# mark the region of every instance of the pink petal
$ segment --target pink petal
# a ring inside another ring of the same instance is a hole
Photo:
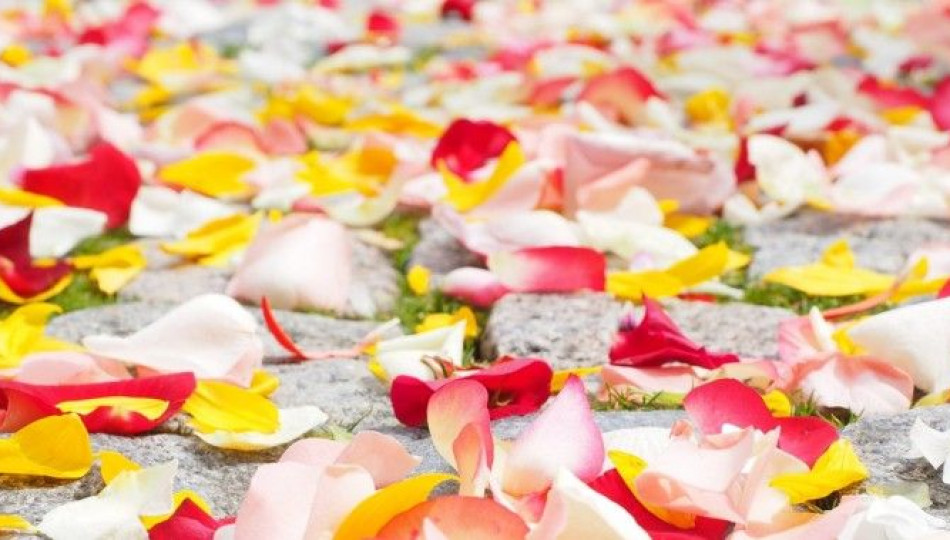
[[[911,376],[888,362],[864,357],[846,357],[838,353],[829,358],[807,361],[795,367],[795,376],[798,382],[796,388],[822,406],[846,408],[858,414],[895,414],[909,409],[913,398],[914,386]]]
[[[122,364],[85,353],[72,351],[57,351],[31,354],[24,358],[15,375],[14,380],[26,383],[40,385],[73,385],[113,381],[131,378],[129,372]]]
[[[935,86],[930,105],[930,111],[934,121],[938,128],[945,131],[950,129],[950,77],[945,77]]]
[[[227,289],[228,294],[241,300],[256,302],[266,296],[275,308],[298,309],[302,308],[340,310],[347,304],[351,279],[350,247],[345,228],[332,220],[316,216],[290,215],[279,223],[261,230],[247,250]]]
[[[631,189],[642,184],[650,168],[650,162],[645,159],[636,159],[618,169],[607,174],[593,182],[578,187],[576,195],[576,209],[581,210],[599,212],[606,212],[614,209]]]
[[[411,470],[419,464],[421,460],[408,452],[397,439],[387,435],[371,431],[364,431],[356,434],[350,442],[337,458],[334,463],[357,465],[368,471],[375,483],[377,488],[381,488],[405,478]]]
[[[701,383],[701,379],[696,375],[693,368],[689,366],[673,366],[653,368],[640,368],[612,365],[608,364],[604,366],[601,372],[601,376],[605,387],[604,394],[608,388],[621,389],[625,386],[632,386],[646,393],[664,392],[685,394]]]
[[[314,466],[320,468],[324,468],[336,462],[346,447],[345,443],[328,439],[318,438],[305,438],[291,444],[279,459],[281,463],[288,462]]]
[[[490,426],[490,417],[488,409],[488,393],[485,387],[480,383],[462,378],[450,382],[438,389],[429,401],[427,412],[428,425],[433,443],[440,455],[460,472],[463,495],[481,495],[484,491],[488,471],[492,464],[494,447]]]
[[[600,291],[604,290],[606,267],[606,260],[603,254],[595,250],[581,247],[539,247],[522,249],[514,252],[495,253],[490,256],[488,262],[489,269],[494,273],[503,286],[518,292],[572,292],[585,289]]]
[[[359,466],[353,465],[334,465],[326,468],[320,477],[315,490],[307,525],[307,538],[332,533],[359,503],[374,493],[375,489],[373,478],[366,470]]]
[[[444,293],[476,307],[489,307],[511,290],[505,287],[491,271],[485,269],[465,267],[454,270],[444,276],[441,288]]]
[[[594,420],[583,384],[577,376],[571,376],[558,396],[539,415],[513,443],[507,456],[502,481],[504,491],[516,497],[541,492],[550,487],[559,469],[565,468],[586,483],[599,475],[605,456],[602,436]]]
[[[234,540],[257,540],[263,538],[304,538],[310,518],[314,499],[320,486],[321,468],[290,462],[261,465],[254,475],[247,493],[238,510]]]

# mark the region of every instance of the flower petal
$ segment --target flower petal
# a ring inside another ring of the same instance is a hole
[[[507,456],[502,484],[506,493],[517,496],[542,492],[550,487],[559,469],[567,469],[583,481],[590,481],[599,474],[604,458],[603,440],[599,430],[594,422],[583,384],[578,377],[571,377],[561,392],[514,441]]]
[[[239,432],[220,430],[205,433],[199,430],[195,432],[196,436],[212,446],[234,450],[252,451],[265,449],[283,445],[300,437],[312,430],[324,424],[328,418],[326,414],[315,406],[303,406],[277,410],[279,427],[272,433],[252,432],[254,431]]]
[[[378,537],[396,540],[411,540],[417,538],[418,531],[424,527],[423,522],[431,523],[447,538],[464,538],[474,540],[521,540],[528,534],[528,527],[518,515],[491,499],[458,495],[449,495],[423,502],[396,516],[379,531]]]
[[[87,431],[77,416],[73,415],[46,417],[30,424],[19,430],[9,438],[0,440],[0,471],[4,474],[45,476],[53,478],[77,479],[85,475],[91,467],[93,458]]]
[[[342,522],[335,532],[333,539],[369,538],[376,537],[381,529],[396,516],[414,507],[427,499],[432,491],[441,483],[456,479],[451,474],[427,473],[395,483],[380,490],[361,502]]]
[[[604,290],[606,267],[606,260],[601,253],[588,248],[574,247],[539,247],[522,249],[514,252],[504,252],[492,254],[488,260],[489,269],[493,272],[503,286],[518,292],[572,292],[584,289],[599,291]]]

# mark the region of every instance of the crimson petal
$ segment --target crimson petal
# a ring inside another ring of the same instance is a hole
[[[154,526],[149,531],[149,540],[212,540],[217,529],[228,523],[232,519],[217,520],[203,511],[199,506],[189,499],[185,499],[178,507],[170,518]]]
[[[143,180],[136,164],[131,158],[109,143],[100,142],[93,147],[87,160],[72,164],[51,166],[46,168],[26,170],[23,174],[21,184],[24,190],[48,196],[57,199],[70,206],[85,208],[101,211],[108,216],[107,227],[114,228],[122,225],[128,220],[132,203]]]
[[[69,264],[58,262],[51,266],[38,267],[33,265],[29,250],[29,238],[33,215],[31,213],[22,219],[0,230],[0,278],[16,295],[26,298],[34,296],[50,288],[70,272]]]
[[[451,171],[464,179],[468,179],[470,174],[484,166],[489,160],[498,157],[510,143],[516,141],[515,137],[507,128],[489,121],[473,121],[465,119],[457,119],[449,125],[437,143],[432,153],[430,162],[433,167],[437,167],[440,162],[445,164]]]
[[[709,369],[714,369],[728,363],[739,362],[739,357],[733,354],[722,354],[712,353],[687,338],[657,302],[648,298],[644,298],[645,313],[639,325],[630,323],[621,328],[610,351],[610,362],[615,365],[635,367],[658,367],[673,362],[680,362]]]
[[[110,406],[98,407],[89,413],[79,415],[90,432],[131,435],[148,431],[163,423],[179,411],[196,386],[196,380],[193,373],[175,373],[144,378],[76,385],[64,385],[58,386],[36,385],[9,380],[0,381],[0,431],[14,431],[42,417],[60,414],[57,404],[65,402],[110,397],[133,397],[159,399],[168,402],[168,406],[158,418],[150,419],[136,411],[124,411],[120,415]]]
[[[548,363],[541,359],[504,357],[490,366],[464,377],[482,384],[489,393],[489,413],[492,420],[518,415],[526,415],[536,411],[546,402],[550,394],[550,385],[553,373]],[[429,400],[436,391],[452,379],[442,379],[434,381],[424,381],[411,376],[401,375],[392,380],[390,395],[395,417],[403,424],[412,427],[423,427],[426,423],[426,417]]]

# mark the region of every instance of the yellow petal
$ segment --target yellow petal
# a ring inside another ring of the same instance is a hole
[[[662,271],[646,271],[644,272],[609,272],[607,279],[607,291],[621,299],[637,302],[641,302],[644,295],[654,298],[661,298],[673,296],[681,293],[685,288],[681,280]]]
[[[279,428],[278,409],[272,402],[251,391],[227,383],[215,381],[199,381],[195,391],[185,404],[183,410],[192,416],[192,424],[197,430],[207,433],[218,431],[274,433]]]
[[[428,268],[420,265],[413,265],[407,273],[407,283],[411,291],[415,294],[421,296],[427,294],[429,290],[431,273]]]
[[[68,479],[75,479],[84,476],[92,466],[93,457],[88,434],[81,420],[75,415],[69,414],[60,416],[51,416],[36,421],[20,430],[7,439],[0,440],[0,473],[5,474],[40,476]]]
[[[398,135],[409,135],[424,138],[431,138],[438,137],[442,132],[441,126],[425,119],[406,108],[400,107],[394,107],[390,113],[368,115],[353,121],[346,125],[347,129],[358,131],[380,131]]]
[[[713,223],[714,219],[710,217],[676,213],[670,213],[665,216],[664,223],[664,227],[675,230],[687,238],[694,238],[699,236],[705,232]]]
[[[91,269],[90,275],[102,292],[109,294],[114,294],[127,284],[146,268],[147,260],[141,247],[135,243],[131,243],[110,249],[99,254],[75,257],[70,260],[77,269]]]
[[[127,471],[136,471],[141,469],[140,465],[118,452],[114,451],[105,450],[99,452],[98,456],[100,463],[100,471],[104,482],[108,484],[121,473]]]
[[[854,452],[850,442],[844,439],[839,439],[830,446],[826,451],[815,463],[810,472],[803,473],[779,475],[770,482],[771,486],[784,492],[789,498],[790,504],[799,504],[808,501],[822,498],[863,480],[868,477],[868,471]]]
[[[31,208],[39,208],[57,206],[63,206],[62,202],[54,198],[13,188],[0,188],[0,205]]]
[[[822,148],[822,153],[826,164],[830,166],[836,163],[861,139],[861,135],[858,131],[848,128],[828,133]]]
[[[21,44],[13,43],[5,47],[0,54],[0,62],[2,62],[13,67],[17,67],[29,63],[34,58],[29,48]]]
[[[381,528],[397,515],[428,499],[431,492],[441,483],[458,479],[454,475],[438,473],[428,473],[397,482],[377,491],[358,505],[342,522],[334,534],[334,540],[359,540],[375,537]]]
[[[911,123],[922,111],[920,107],[913,105],[904,106],[891,108],[881,112],[881,116],[889,123],[893,125],[903,125]]]
[[[608,457],[630,491],[650,513],[658,518],[679,528],[688,529],[693,527],[695,523],[695,516],[687,513],[670,510],[657,506],[645,503],[640,497],[636,489],[636,478],[646,468],[647,463],[637,456],[620,451],[608,451]]]
[[[198,42],[186,41],[168,48],[152,48],[140,59],[134,71],[138,75],[149,82],[160,84],[171,75],[216,67],[219,58],[212,48]]]
[[[280,386],[280,379],[266,370],[259,369],[254,371],[251,383],[249,390],[254,393],[264,397],[270,396]]]
[[[657,201],[660,209],[663,214],[667,217],[671,215],[679,209],[680,205],[679,201],[675,199],[661,199]]]
[[[691,287],[703,283],[719,276],[725,271],[729,260],[730,251],[724,241],[713,245],[705,247],[695,254],[672,265],[665,272],[679,280],[685,287]]]
[[[78,347],[71,344],[46,337],[44,332],[47,321],[54,314],[61,313],[63,309],[56,305],[45,303],[33,303],[18,308],[5,319],[0,322],[0,369],[16,367],[25,355],[36,352],[73,349]]]
[[[150,530],[154,526],[164,522],[171,518],[184,501],[189,500],[192,502],[208,515],[213,515],[210,505],[200,495],[193,491],[189,490],[182,490],[174,493],[173,498],[173,506],[174,510],[168,514],[151,516],[141,516],[140,519],[146,530]]]
[[[151,420],[155,420],[163,415],[168,408],[169,402],[160,399],[128,396],[110,396],[98,398],[60,402],[57,406],[64,413],[75,413],[81,415],[92,413],[96,409],[100,407],[111,407],[113,416],[125,416],[129,413],[137,413]]]
[[[0,532],[20,532],[27,533],[34,530],[33,526],[25,519],[19,516],[7,514],[0,514]]]
[[[691,95],[684,104],[685,113],[693,123],[721,125],[727,127],[732,126],[732,119],[729,113],[731,98],[725,90],[718,88],[713,88]]]
[[[246,195],[250,193],[250,186],[242,180],[243,176],[254,168],[255,164],[253,160],[238,154],[219,152],[208,152],[168,165],[159,170],[158,177],[166,183],[183,187],[213,197],[229,197]]]
[[[166,252],[197,260],[200,264],[211,266],[226,264],[237,251],[245,248],[253,239],[263,218],[261,212],[249,215],[239,214],[212,220],[187,234],[184,240],[162,244],[162,249]]]
[[[602,370],[602,366],[594,366],[590,367],[581,367],[554,371],[551,383],[551,393],[557,393],[563,388],[570,376],[575,375],[579,377],[584,377],[589,375],[598,374]]]
[[[776,269],[763,277],[764,281],[788,286],[812,296],[844,296],[879,293],[889,288],[894,281],[893,277],[860,268],[842,268],[820,263],[798,267],[789,267]]]
[[[790,400],[786,394],[778,390],[772,390],[762,396],[765,403],[770,412],[775,416],[780,417],[786,417],[791,416],[792,409]]]
[[[518,171],[525,161],[525,157],[518,143],[512,142],[505,149],[499,158],[491,175],[486,180],[472,183],[466,183],[446,167],[444,163],[439,163],[439,168],[448,191],[446,201],[460,212],[466,212],[478,206],[487,200],[496,192]]]
[[[459,322],[465,321],[465,337],[478,337],[479,329],[477,319],[473,311],[467,306],[462,306],[452,314],[444,313],[435,313],[427,314],[421,323],[418,324],[414,329],[416,333],[420,333],[453,325]]]
[[[369,369],[370,373],[380,381],[388,384],[389,380],[389,376],[385,369],[379,361],[373,356],[367,364],[367,368]]]
[[[855,268],[855,257],[849,245],[846,240],[842,239],[833,243],[826,248],[822,255],[821,262],[829,266],[837,268]]]
[[[928,394],[920,398],[914,405],[914,407],[925,407],[941,405],[948,403],[950,403],[950,389]]]
[[[70,274],[64,277],[48,289],[31,297],[25,298],[20,296],[9,287],[6,282],[0,279],[0,301],[15,305],[20,305],[45,301],[57,295],[67,288],[72,282],[73,276]]]

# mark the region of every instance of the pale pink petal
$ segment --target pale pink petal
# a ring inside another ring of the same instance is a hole
[[[547,169],[541,162],[533,161],[523,166],[495,193],[487,200],[467,214],[471,216],[490,217],[515,212],[521,212],[533,210],[538,204],[544,187],[547,181]]]
[[[793,368],[794,377],[798,382],[793,386],[821,406],[845,408],[862,415],[893,414],[910,409],[914,388],[913,379],[905,372],[889,363],[866,357],[848,357],[838,354],[827,357],[803,362]]]
[[[608,389],[614,389],[621,393],[624,386],[632,386],[646,393],[665,392],[681,394],[687,393],[702,382],[701,378],[697,376],[694,369],[690,366],[674,366],[654,368],[638,368],[612,365],[608,364],[602,368],[601,375],[604,384],[604,388],[601,393],[605,398]]]
[[[420,463],[420,459],[408,453],[399,441],[391,436],[371,431],[364,431],[356,434],[340,455],[336,459],[335,463],[357,465],[368,471],[375,483],[378,489],[403,479]]]
[[[345,517],[361,502],[375,492],[373,477],[362,467],[355,465],[333,465],[324,469],[315,488],[311,511],[307,525],[305,539],[319,539],[333,533]]]
[[[351,282],[351,251],[345,228],[332,220],[314,216],[292,215],[277,224],[260,231],[248,249],[227,288],[228,294],[241,300],[256,302],[266,296],[275,308],[298,309],[302,308],[340,310],[346,306]]]
[[[336,462],[347,446],[345,443],[323,438],[305,438],[290,445],[281,456],[280,462],[288,462],[314,466],[319,468],[323,468]]]
[[[465,267],[454,270],[444,276],[441,287],[444,293],[477,307],[489,307],[496,301],[509,292],[508,288],[504,286],[492,272],[486,269]]]
[[[586,483],[599,475],[604,459],[604,449],[602,436],[594,420],[583,384],[579,378],[572,376],[558,396],[551,402],[513,443],[507,456],[502,481],[504,491],[512,495],[519,496],[541,492],[549,488],[559,469],[566,469]]]
[[[605,212],[613,210],[625,197],[628,191],[642,184],[650,168],[650,160],[642,159],[636,159],[614,171],[607,174],[595,181],[578,187],[576,196],[577,202],[577,209],[596,212]]]
[[[291,462],[261,465],[253,476],[247,493],[238,510],[234,540],[257,540],[263,538],[304,538],[307,528],[322,472],[320,468]]]
[[[455,468],[456,464],[453,447],[457,437],[469,424],[474,424],[490,440],[490,418],[488,410],[488,392],[483,385],[475,381],[462,378],[447,383],[434,393],[427,406],[427,422],[433,444],[440,455]]]
[[[833,509],[824,513],[789,512],[779,515],[769,527],[756,526],[746,529],[740,526],[730,535],[729,540],[791,540],[837,538],[851,516],[862,509],[864,505],[860,497],[844,497],[841,503]]]
[[[85,384],[112,381],[131,378],[130,373],[121,363],[80,352],[70,351],[57,351],[31,354],[24,358],[16,371],[15,380],[27,383],[41,385],[54,385]]]
[[[197,378],[224,380],[246,387],[250,384],[254,369],[260,368],[263,356],[263,344],[257,333],[257,323],[247,310],[231,298],[218,294],[207,294],[195,298],[175,308],[156,321],[127,337],[105,336],[90,336],[83,339],[83,345],[94,355],[123,362],[160,373],[193,372]]]

